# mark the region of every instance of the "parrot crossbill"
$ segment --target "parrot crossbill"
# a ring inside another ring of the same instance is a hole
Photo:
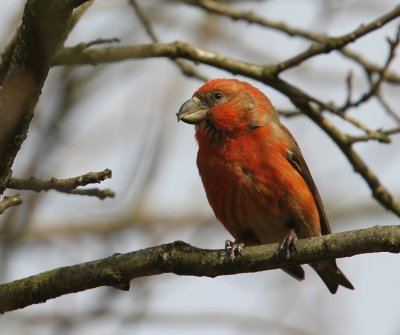
[[[227,249],[239,251],[243,244],[248,245],[280,242],[281,253],[288,259],[297,239],[332,233],[321,198],[297,143],[286,127],[280,122],[278,114],[267,97],[260,90],[245,82],[233,79],[212,79],[202,86],[182,106],[177,114],[178,119],[195,126],[195,134],[199,147],[197,158],[197,164],[208,200],[217,218],[235,239],[235,243],[227,243]],[[335,258],[310,264],[324,282],[332,294],[336,293],[339,285],[351,289],[355,288],[337,266]],[[298,280],[304,280],[304,269],[299,265],[290,265],[282,269]]]

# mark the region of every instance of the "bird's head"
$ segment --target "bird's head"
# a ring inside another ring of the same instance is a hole
[[[197,90],[192,97],[183,104],[177,114],[178,119],[190,124],[195,124],[197,132],[226,134],[230,136],[233,134],[237,136],[263,126],[272,120],[276,120],[278,117],[276,112],[270,101],[261,91],[249,84],[235,79],[214,79],[209,81]]]

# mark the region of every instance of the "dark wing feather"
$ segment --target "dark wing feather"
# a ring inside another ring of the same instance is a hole
[[[282,127],[289,137],[290,137],[292,145],[286,153],[286,157],[290,163],[298,172],[303,178],[308,186],[309,189],[313,195],[318,211],[320,217],[320,221],[321,231],[322,235],[331,234],[331,231],[328,219],[325,212],[321,197],[315,184],[312,177],[308,167],[303,157],[300,149],[297,143],[293,137],[287,129],[283,125]]]

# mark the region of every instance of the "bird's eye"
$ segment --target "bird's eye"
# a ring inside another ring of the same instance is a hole
[[[220,100],[222,98],[222,94],[218,92],[216,94],[215,92],[213,96],[215,100]]]

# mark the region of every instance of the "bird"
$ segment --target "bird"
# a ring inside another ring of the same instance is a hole
[[[272,243],[280,243],[279,254],[288,260],[296,244],[297,239],[330,234],[331,228],[320,195],[298,145],[294,137],[281,122],[278,114],[268,97],[257,88],[246,82],[235,79],[219,78],[209,80],[196,91],[191,98],[182,104],[177,115],[178,120],[195,126],[195,136],[198,143],[197,165],[208,201],[217,218],[234,238],[234,242],[227,241],[225,246],[231,256],[241,252],[242,246]],[[339,286],[354,290],[352,284],[338,267],[334,258],[309,264],[317,273],[332,294],[336,293]],[[301,265],[288,265],[283,270],[299,281],[305,280],[305,272]]]

